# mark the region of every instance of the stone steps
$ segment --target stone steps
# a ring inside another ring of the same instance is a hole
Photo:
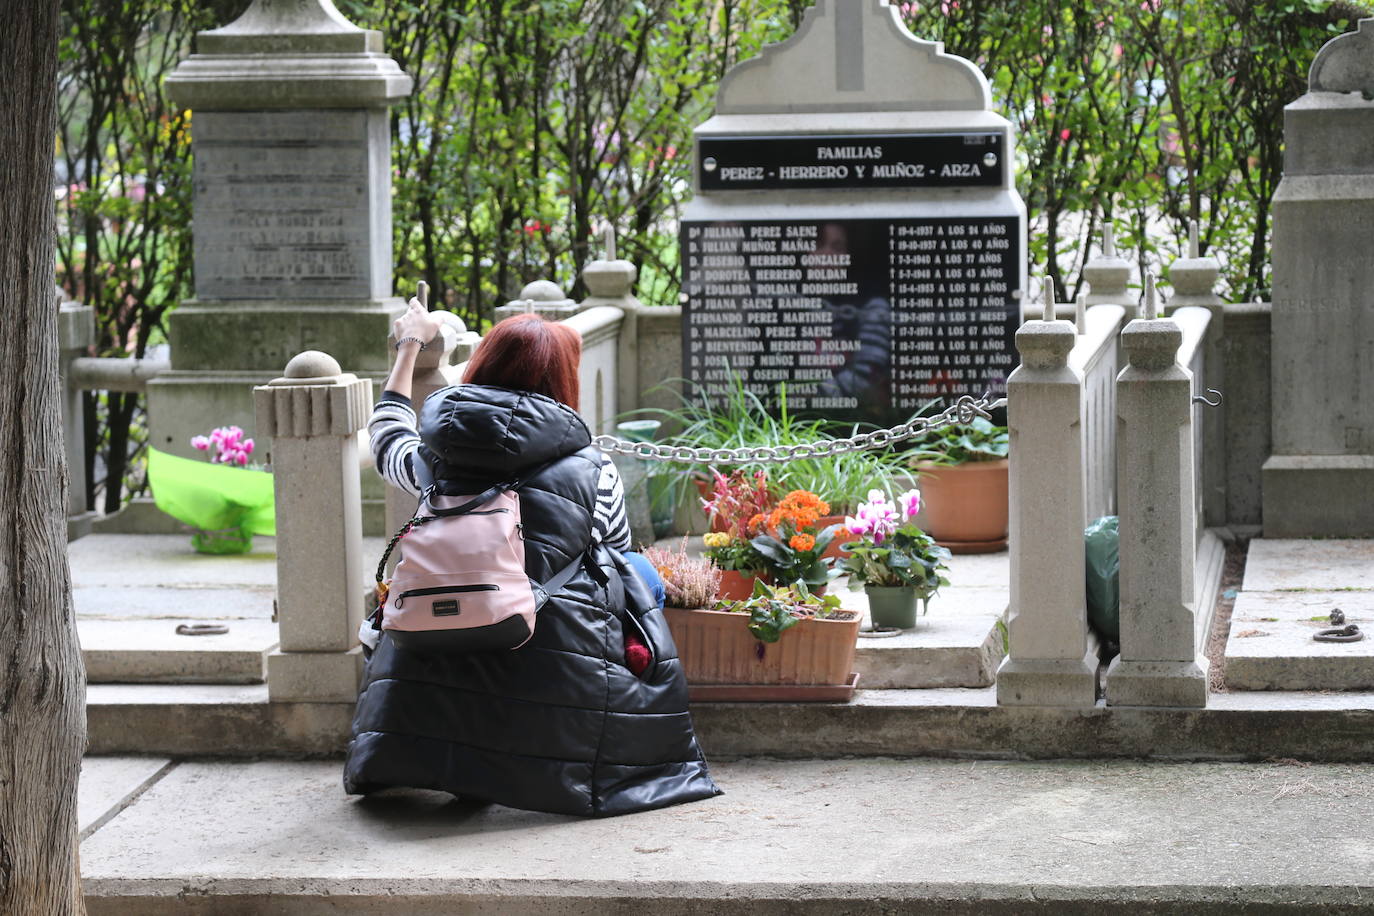
[[[1087,708],[997,706],[994,687],[972,689],[858,690],[850,703],[709,703],[693,705],[694,722],[708,756],[957,756],[1002,758],[1115,757],[1240,760],[1283,758],[1338,761],[1374,761],[1374,692],[1242,692],[1213,694],[1206,709],[1098,706]],[[269,703],[265,685],[90,685],[86,712],[91,754],[159,754],[169,756],[288,756],[340,754],[346,746],[353,706],[340,703]]]

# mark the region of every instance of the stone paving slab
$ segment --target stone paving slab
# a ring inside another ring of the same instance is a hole
[[[71,542],[68,549],[74,587],[95,586],[133,587],[148,586],[181,588],[250,587],[274,587],[276,578],[275,538],[255,537],[253,553],[223,556],[201,554],[194,551],[185,535],[93,534]],[[363,557],[380,559],[387,539],[379,537],[363,538]]]
[[[401,791],[361,800],[343,796],[339,762],[186,762],[175,768],[81,845],[83,881],[90,913],[237,913],[693,913],[954,913],[1367,912],[1374,907],[1374,842],[1367,827],[1374,810],[1374,765],[1188,764],[1117,762],[1009,762],[887,759],[786,761],[757,759],[713,764],[725,796],[612,820],[582,820],[457,801],[441,793]]]
[[[270,620],[273,614],[274,586],[183,587],[150,585],[126,586],[93,585],[74,587],[72,591],[74,607],[78,618],[119,620],[156,619],[168,620],[251,619]]]
[[[1374,539],[1260,539],[1250,541],[1243,586],[1243,591],[1340,590],[1374,590]]]
[[[1226,685],[1230,690],[1374,690],[1374,592],[1307,592],[1242,592],[1236,599],[1226,650]],[[1343,609],[1348,623],[1357,624],[1366,634],[1365,640],[1349,643],[1316,642],[1312,637],[1315,632],[1329,626],[1328,617],[1333,607]]]
[[[124,756],[104,757],[88,756],[83,759],[78,789],[78,814],[79,830],[83,839],[116,815],[126,805],[167,770],[172,762],[164,757]]]
[[[267,655],[279,644],[278,627],[272,620],[215,619],[211,622],[228,626],[227,634],[187,636],[176,633],[178,624],[207,623],[205,619],[90,619],[78,617],[77,625],[89,683],[204,683],[243,684],[264,682]]]

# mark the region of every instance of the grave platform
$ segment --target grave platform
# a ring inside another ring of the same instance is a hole
[[[1374,690],[1374,541],[1345,539],[1333,540],[1258,539],[1251,541],[1242,589],[1236,598],[1226,650],[1226,683],[1229,690]],[[1363,640],[1350,643],[1317,642],[1312,637],[1317,631],[1328,627],[1331,610],[1342,609],[1347,623],[1356,624],[1366,634]]]

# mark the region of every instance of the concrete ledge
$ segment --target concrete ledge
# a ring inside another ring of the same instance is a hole
[[[267,654],[278,645],[277,626],[269,619],[101,619],[77,618],[78,630],[89,683],[194,683],[249,684],[263,682]],[[229,626],[229,632],[221,635],[188,636],[175,633],[179,623],[209,623]]]
[[[764,755],[791,758],[838,756],[941,756],[1017,759],[1130,757],[1198,760],[1262,760],[1281,757],[1320,761],[1374,761],[1374,693],[1213,693],[1206,708],[997,706],[995,688],[859,691],[849,704],[766,703],[698,704],[691,708],[698,735],[708,757]],[[346,748],[353,705],[340,703],[268,703],[266,687],[92,685],[88,692],[89,753],[290,757],[339,754]]]
[[[1243,592],[1237,598],[1225,652],[1227,687],[1233,690],[1374,690],[1374,591],[1333,592],[1329,591]],[[1364,640],[1352,643],[1315,642],[1311,637],[1318,630],[1329,626],[1328,617],[1333,607],[1343,609],[1347,622],[1357,624],[1366,635]]]
[[[1023,913],[1080,916],[1119,913],[1129,916],[1184,916],[1234,914],[1369,914],[1362,898],[1374,893],[1374,887],[1253,887],[1242,890],[1221,885],[1197,887],[1077,887],[1044,885],[999,887],[982,884],[935,884],[920,882],[760,883],[750,886],[721,882],[609,882],[492,880],[437,882],[358,880],[340,882],[262,881],[201,881],[189,885],[182,881],[85,881],[85,903],[89,916],[240,916],[270,913],[280,916],[322,916],[326,914],[405,914],[409,916],[604,916],[634,916],[649,911],[658,916],[890,916],[894,913],[938,913],[944,916],[1018,916]]]
[[[237,756],[302,756],[340,754],[346,747],[353,710],[353,703],[269,703],[266,684],[243,687],[211,685],[91,685],[87,692],[88,754],[141,754]]]

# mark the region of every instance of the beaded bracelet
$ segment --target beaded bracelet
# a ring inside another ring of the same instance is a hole
[[[399,350],[401,344],[407,341],[413,341],[420,344],[420,350],[427,350],[427,342],[412,336],[406,336],[395,341],[395,349]]]

